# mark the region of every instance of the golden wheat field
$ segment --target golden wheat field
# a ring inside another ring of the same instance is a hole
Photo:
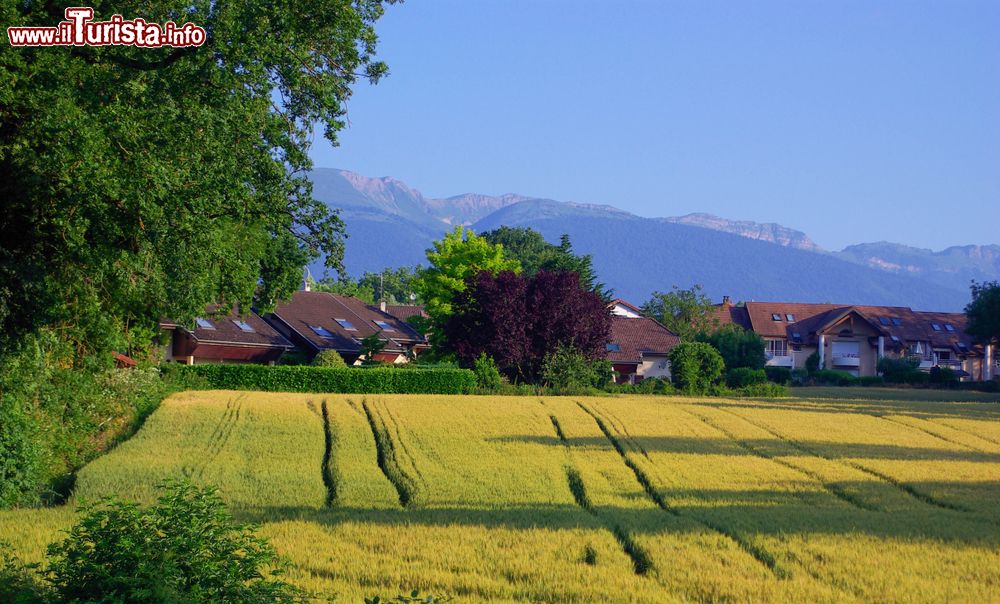
[[[947,402],[813,397],[805,390],[794,399],[758,401],[640,397],[544,398],[188,392],[170,397],[133,438],[80,471],[72,501],[64,508],[0,512],[0,534],[25,559],[42,561],[45,546],[72,522],[75,503],[110,495],[152,502],[160,479],[181,476],[218,486],[238,517],[254,523],[293,564],[289,578],[314,593],[345,603],[415,588],[469,602],[770,602],[1000,602],[1000,404],[969,400]]]

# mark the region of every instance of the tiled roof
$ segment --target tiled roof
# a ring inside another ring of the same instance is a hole
[[[735,324],[747,329],[751,328],[748,314],[745,306],[738,306],[727,303],[714,305],[711,316],[709,317],[710,321],[720,326],[728,324]]]
[[[403,352],[403,344],[425,343],[425,339],[402,320],[354,298],[333,293],[298,291],[293,294],[292,299],[277,306],[272,316],[286,324],[316,349],[332,349],[344,352],[360,352],[360,339],[381,332],[380,337],[386,340],[385,352]],[[313,327],[320,328],[330,334],[328,338],[319,334]],[[337,319],[349,322],[351,328],[339,323]],[[382,321],[384,328],[375,323]]]
[[[663,356],[679,343],[679,337],[658,322],[648,317],[632,318],[612,315],[611,320],[611,334],[610,345],[617,345],[618,350],[608,350],[606,358],[614,363],[636,363],[641,362],[643,355],[655,354]]]
[[[428,317],[428,316],[423,305],[386,305],[386,311],[387,313],[401,320],[406,321],[415,316]]]
[[[971,337],[964,333],[967,318],[961,313],[944,313],[915,311],[907,307],[770,302],[747,302],[745,306],[746,320],[750,328],[763,337],[794,339],[792,334],[799,333],[803,343],[815,343],[815,334],[851,312],[856,312],[874,326],[875,330],[885,335],[890,341],[887,345],[892,346],[893,337],[897,338],[900,344],[908,342],[931,342],[933,346],[950,347],[959,352],[958,343],[970,350],[976,345]],[[725,305],[717,305],[716,310],[720,319],[725,319]],[[739,323],[741,318],[733,315],[728,322]],[[947,331],[946,324],[952,324],[954,331]],[[933,330],[934,323],[941,327],[941,331]],[[738,307],[730,307],[731,312]]]
[[[192,334],[198,343],[231,344],[250,346],[293,348],[292,344],[258,315],[253,312],[242,315],[236,310],[224,316],[212,316],[218,309],[218,305],[209,305],[206,309],[205,316],[199,319],[205,324],[183,325],[162,321],[161,325],[182,327]],[[252,331],[246,331],[237,325],[234,321],[241,321],[250,327]]]

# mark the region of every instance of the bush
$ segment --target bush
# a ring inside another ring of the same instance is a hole
[[[792,380],[792,370],[786,367],[766,366],[764,369],[767,379],[775,383],[785,385],[789,384]]]
[[[927,379],[926,374],[919,370],[919,359],[908,357],[903,358],[883,357],[877,362],[877,370],[884,378],[886,382],[893,383],[925,383]]]
[[[301,600],[302,592],[278,579],[279,572],[267,570],[280,566],[278,556],[265,539],[255,536],[251,528],[233,522],[215,488],[200,489],[186,482],[165,483],[166,490],[155,505],[145,511],[133,503],[108,500],[80,509],[84,516],[70,531],[66,540],[49,546],[49,579],[60,599],[68,601],[289,602]]]
[[[745,329],[738,325],[730,324],[722,327],[710,334],[699,334],[695,340],[712,345],[722,356],[726,367],[730,369],[741,368],[762,369],[766,362],[765,350],[766,346],[764,339],[756,333]]]
[[[820,357],[818,351],[816,351],[809,355],[806,360],[805,364],[805,368],[808,373],[811,374],[816,372],[820,369],[819,365],[820,361]]]
[[[858,378],[847,372],[836,370],[821,370],[813,373],[811,377],[817,385],[840,386],[856,385]]]
[[[867,387],[874,387],[881,386],[885,384],[885,380],[880,376],[862,376],[857,379],[857,385]]]
[[[591,390],[605,387],[609,381],[610,375],[610,364],[606,361],[595,361],[588,358],[581,352],[570,346],[560,345],[555,350],[545,356],[542,366],[542,379],[544,384],[558,393],[587,393]]]
[[[1000,392],[1000,382],[993,380],[987,381],[976,381],[960,382],[954,386],[961,390],[971,390],[992,393]]]
[[[429,394],[460,394],[472,392],[476,385],[476,375],[469,369],[421,369],[401,370],[394,367],[346,368],[334,368],[303,366],[222,365],[196,365],[183,368],[187,372],[203,377],[211,388],[222,389],[303,392],[397,394],[406,393]]]
[[[336,350],[328,349],[319,351],[313,359],[311,365],[318,367],[327,367],[344,368],[348,366],[342,356]]]
[[[809,371],[806,369],[798,368],[791,370],[790,375],[792,385],[799,386],[803,386],[808,382],[809,376]]]
[[[766,381],[748,384],[737,389],[736,395],[746,397],[756,397],[767,398],[786,397],[790,395],[787,386],[771,382]]]
[[[720,382],[724,368],[724,362],[720,354],[709,344],[697,342],[686,342],[679,345],[670,351],[671,374],[674,385],[684,394],[704,394]]]
[[[730,369],[726,374],[726,382],[728,387],[733,388],[739,388],[751,385],[764,383],[768,381],[767,375],[763,369],[753,369],[746,367],[739,367],[734,369]]]
[[[483,352],[476,360],[473,370],[475,374],[477,387],[481,392],[496,392],[503,386],[504,380],[499,371],[494,360]]]
[[[952,386],[958,383],[960,380],[957,373],[951,369],[936,366],[931,368],[929,375],[929,382],[934,384],[946,386]]]
[[[11,547],[0,540],[0,602],[15,604],[24,604],[51,601],[53,596],[42,583],[38,570],[38,565],[25,563],[10,553]]]

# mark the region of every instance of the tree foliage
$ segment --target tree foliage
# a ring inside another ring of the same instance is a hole
[[[307,150],[318,122],[332,143],[345,121],[345,104],[360,77],[376,82],[387,70],[375,57],[375,23],[383,11],[383,0],[318,0],[306,3],[284,0],[270,3],[264,13],[256,3],[154,0],[149,2],[102,2],[97,8],[96,20],[118,13],[152,22],[192,22],[205,28],[208,37],[204,47],[151,49],[130,47],[6,48],[0,55],[0,280],[0,350],[40,326],[53,326],[83,354],[121,344],[121,334],[135,325],[151,326],[164,315],[186,321],[201,313],[208,302],[268,307],[295,289],[306,261],[325,253],[329,268],[340,271],[345,227],[335,212],[314,198],[305,174],[310,165]],[[0,12],[5,26],[52,26],[63,19],[63,3],[31,1],[5,3]]]
[[[765,342],[761,336],[738,325],[727,324],[710,334],[701,333],[696,336],[696,340],[710,344],[722,355],[727,369],[745,368],[756,369],[763,369],[766,363],[765,348]]]
[[[279,578],[274,569],[280,561],[273,547],[264,539],[255,535],[251,527],[234,523],[215,488],[199,488],[185,482],[168,482],[156,505],[144,510],[134,503],[106,500],[80,509],[83,515],[64,541],[49,546],[49,579],[60,599],[66,601],[119,602],[288,602],[300,600],[302,593]]]
[[[510,379],[533,383],[538,382],[545,357],[562,345],[571,346],[588,359],[595,360],[603,357],[610,330],[610,315],[604,302],[596,293],[582,288],[576,273],[552,273],[542,270],[532,278],[504,270],[496,275],[483,271],[467,279],[466,287],[455,297],[453,312],[442,328],[444,350],[455,354],[462,366],[471,367],[479,356],[484,353],[493,358],[502,372]]]
[[[520,272],[521,268],[517,261],[505,257],[502,246],[493,244],[461,226],[456,226],[454,230],[448,233],[439,241],[435,241],[432,248],[427,250],[428,267],[421,270],[415,284],[415,290],[425,303],[427,312],[435,327],[441,326],[452,313],[453,298],[466,289],[466,280],[483,272],[494,274],[504,271]]]
[[[341,279],[324,279],[315,284],[316,291],[326,291],[359,298],[369,304],[374,304],[382,300],[390,304],[411,304],[420,303],[419,297],[411,299],[411,295],[416,296],[416,284],[417,272],[416,268],[406,267],[402,267],[395,269],[387,269],[379,273],[373,272],[366,272],[355,281],[346,276]]]
[[[723,375],[724,363],[722,356],[711,345],[700,342],[683,342],[670,351],[669,358],[671,365],[671,377],[674,384],[683,394],[707,394],[711,389],[719,384]]]
[[[505,257],[517,260],[521,265],[523,272],[529,276],[535,276],[539,271],[558,272],[574,272],[578,274],[581,285],[586,289],[596,292],[609,301],[612,293],[603,284],[598,282],[591,255],[577,255],[573,251],[569,236],[565,234],[561,236],[559,245],[554,245],[546,241],[540,233],[528,227],[514,227],[502,226],[496,229],[482,233],[482,237],[491,243],[503,246]]]
[[[695,285],[689,289],[680,289],[675,285],[670,293],[654,291],[650,299],[643,304],[642,309],[644,314],[657,320],[673,332],[679,335],[683,341],[691,341],[700,333],[712,333],[721,326],[715,315],[714,306],[709,298],[704,293],[701,285]]]
[[[342,356],[336,350],[330,349],[326,349],[318,352],[312,360],[312,365],[320,367],[330,367],[343,368],[348,366]]]
[[[964,308],[968,319],[967,333],[986,343],[1000,341],[1000,282],[994,280],[993,282],[973,283],[971,287],[972,301]]]

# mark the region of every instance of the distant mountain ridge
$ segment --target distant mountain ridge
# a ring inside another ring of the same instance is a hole
[[[340,212],[349,232],[344,262],[350,275],[425,262],[425,250],[455,224],[467,225],[479,233],[501,225],[534,227],[551,241],[568,232],[577,251],[592,254],[601,279],[627,299],[642,303],[652,291],[702,284],[714,299],[728,294],[737,299],[776,300],[903,305],[926,310],[960,310],[968,300],[968,279],[989,280],[1000,278],[1000,246],[961,246],[938,252],[889,243],[858,244],[836,253],[823,250],[804,233],[778,224],[731,220],[703,213],[663,218],[645,218],[611,206],[559,201],[510,193],[496,196],[470,193],[443,198],[429,198],[400,180],[391,177],[369,178],[347,170],[319,169],[312,172],[315,196]],[[324,272],[320,262],[310,267],[317,276]]]

